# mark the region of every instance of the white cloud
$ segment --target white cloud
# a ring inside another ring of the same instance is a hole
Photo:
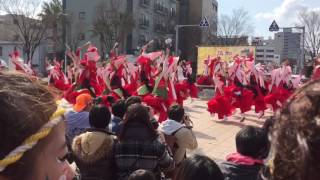
[[[296,24],[297,20],[297,14],[302,10],[320,10],[320,8],[318,7],[309,7],[305,1],[306,0],[283,0],[282,4],[279,6],[275,8],[270,12],[261,12],[255,15],[256,20],[266,20],[270,21],[270,23],[274,20],[276,20],[280,26],[290,26]]]

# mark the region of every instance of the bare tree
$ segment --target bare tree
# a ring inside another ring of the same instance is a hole
[[[304,10],[300,12],[298,16],[299,17],[299,21],[298,26],[305,26],[306,30],[306,31],[305,38],[306,36],[305,42],[307,50],[309,51],[312,58],[312,59],[317,56],[320,52],[320,11],[316,11],[314,10],[310,11]]]
[[[28,61],[32,61],[32,59],[36,50],[45,36],[47,28],[47,24],[43,22],[40,18],[37,13],[40,7],[41,1],[37,0],[0,0],[0,5],[1,9],[12,17],[14,23],[17,27],[17,32],[21,37],[24,43],[24,52],[26,55]]]
[[[250,17],[248,11],[247,11],[242,8],[233,10],[232,15],[221,15],[221,16],[218,23],[218,35],[220,39],[219,41],[224,45],[235,45],[239,43],[239,37],[246,36],[250,35],[250,32],[253,32],[253,28]]]
[[[110,0],[109,2],[101,1],[97,6],[96,11],[96,15],[94,20],[92,32],[93,32],[93,36],[98,36],[100,41],[101,49],[103,57],[105,57],[105,55],[113,46],[115,42],[120,41],[120,49],[124,50],[124,45],[125,39],[135,26],[135,22],[132,15],[128,12],[122,12],[120,11],[123,0]]]

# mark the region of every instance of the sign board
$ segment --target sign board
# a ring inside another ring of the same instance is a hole
[[[210,25],[206,17],[204,17],[201,21],[199,25],[201,27],[209,27]]]
[[[212,59],[217,57],[221,57],[222,61],[224,61],[228,62],[233,61],[233,57],[237,55],[244,56],[249,55],[249,53],[253,53],[254,57],[255,55],[255,49],[257,49],[253,46],[214,46],[210,47],[198,47],[197,69],[197,74],[200,75],[204,72],[205,66],[205,60],[207,60],[209,55]]]
[[[274,20],[270,26],[269,29],[269,31],[273,32],[274,31],[279,31],[280,28],[279,27],[275,20]]]

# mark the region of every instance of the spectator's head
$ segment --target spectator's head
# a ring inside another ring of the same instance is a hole
[[[107,107],[102,105],[98,105],[100,106],[94,106],[90,111],[89,116],[89,120],[90,126],[94,128],[105,129],[107,128],[110,122],[111,116],[111,114]]]
[[[209,158],[205,156],[199,155],[196,155],[184,160],[178,170],[176,175],[175,180],[193,180],[197,179],[206,180],[224,180],[223,174],[215,162]]]
[[[63,120],[63,111],[57,111],[57,106],[54,95],[49,91],[47,86],[40,85],[39,82],[23,75],[0,72],[0,135],[1,139],[0,144],[0,179],[12,180],[25,179],[23,180],[44,179],[58,179],[67,172],[70,166],[64,159],[67,153],[67,149],[65,137],[65,126]],[[35,146],[29,145],[22,147],[26,140],[34,142]],[[18,148],[24,152],[22,154],[13,152]],[[16,154],[13,159],[8,158],[10,153]],[[26,151],[23,150],[27,147]]]
[[[126,100],[120,100],[116,102],[117,103],[112,104],[112,111],[113,115],[122,119],[123,119],[124,116],[126,112],[125,101]]]
[[[132,96],[128,98],[127,98],[125,102],[125,108],[128,109],[128,107],[132,105],[137,103],[140,104],[142,103],[142,101],[140,97],[138,96]]]
[[[269,117],[268,120],[267,118],[263,125],[262,129],[265,130],[265,131],[268,135],[271,130],[274,124],[275,120],[276,119],[272,116],[273,117]]]
[[[272,130],[272,149],[274,150],[273,165],[270,167],[274,167],[272,176],[272,179],[292,179],[315,180],[320,179],[320,107],[320,80],[312,81],[306,84],[295,92],[280,112],[277,114],[275,123]]]
[[[90,111],[92,103],[92,96],[89,94],[80,94],[76,99],[76,103],[73,108],[76,112],[86,111]]]
[[[136,103],[128,107],[128,109],[124,118],[124,124],[121,132],[119,138],[121,140],[123,140],[127,130],[131,127],[129,126],[134,123],[142,125],[146,128],[150,135],[150,138],[155,139],[157,136],[157,134],[151,123],[149,114],[148,110],[145,106]]]
[[[236,138],[236,144],[237,152],[241,154],[241,155],[248,156],[254,158],[261,159],[265,158],[266,155],[269,149],[269,145],[267,133],[262,129],[257,127],[250,126],[246,126],[237,133]]]
[[[169,108],[168,113],[168,118],[172,120],[174,120],[178,122],[183,122],[184,117],[185,113],[184,108],[181,106],[177,104],[175,105],[173,105]]]
[[[144,170],[140,169],[142,170],[137,170],[132,173],[129,177],[128,180],[156,180],[156,179],[155,175],[151,172],[147,170]]]

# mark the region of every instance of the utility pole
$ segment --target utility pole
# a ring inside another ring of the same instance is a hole
[[[208,28],[210,25],[206,17],[205,17],[203,18],[202,18],[199,24],[187,25],[176,25],[175,29],[176,31],[176,35],[175,50],[175,55],[178,56],[179,56],[178,49],[179,51],[179,29],[181,28],[194,27],[203,28],[201,27],[206,28]]]

